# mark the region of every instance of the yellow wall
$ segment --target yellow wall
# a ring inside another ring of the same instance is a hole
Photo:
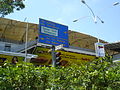
[[[96,58],[95,57],[95,56],[88,55],[76,53],[69,52],[63,51],[58,51],[61,52],[61,61],[60,61],[63,66],[69,65],[72,64],[80,64],[85,62],[90,61]],[[39,64],[43,65],[47,65],[52,63],[51,54],[52,53],[48,53],[48,50],[50,50],[45,48],[39,47],[38,46],[34,54],[37,54],[38,56],[38,60],[37,58],[38,62],[40,60]]]

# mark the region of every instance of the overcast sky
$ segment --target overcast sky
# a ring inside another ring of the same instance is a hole
[[[26,0],[25,2],[26,8],[20,11],[15,11],[15,13],[13,13],[5,17],[6,18],[22,21],[27,17],[27,21],[29,22],[38,24],[39,22],[39,18],[47,19],[48,20],[66,25],[69,27],[69,30],[75,31],[91,35],[93,36],[104,40],[110,42],[120,41],[120,4],[116,6],[113,6],[113,3],[116,2],[120,2],[120,0],[85,0],[87,4],[91,7],[95,15],[100,17],[104,22],[104,24],[99,21],[101,20],[97,19],[97,24],[94,23],[93,16],[90,10],[82,3],[81,4],[81,0]],[[73,20],[78,19],[79,17],[79,21],[77,22],[73,22]]]

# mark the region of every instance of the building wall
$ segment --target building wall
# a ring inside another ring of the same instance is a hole
[[[0,18],[0,39],[5,41],[12,42],[25,42],[25,37],[26,31],[27,23],[13,20],[2,18]],[[39,25],[35,24],[28,23],[28,41],[36,40],[35,39],[36,35],[37,37],[38,30],[38,26]]]
[[[4,18],[0,18],[0,40],[10,42],[19,42],[17,43],[25,42],[25,34],[27,23],[14,20],[12,20]],[[94,43],[98,42],[97,41],[97,38],[96,38],[92,36],[77,32],[69,30],[69,42],[70,46],[73,46],[77,47],[90,49],[94,50]],[[38,34],[38,24],[28,23],[28,41],[30,41],[35,40],[35,39]],[[106,41],[101,40],[99,41],[104,43]]]

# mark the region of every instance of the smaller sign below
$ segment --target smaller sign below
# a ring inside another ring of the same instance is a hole
[[[104,43],[103,45],[103,43],[95,43],[95,49],[97,58],[98,57],[105,57]]]
[[[59,50],[63,48],[63,44],[57,46],[55,46],[55,50]]]
[[[62,49],[63,48],[63,44],[60,45],[56,46],[55,47],[55,51],[58,50]],[[47,51],[50,52],[53,50],[51,49],[49,50]]]

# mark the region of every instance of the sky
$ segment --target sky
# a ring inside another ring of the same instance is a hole
[[[101,23],[99,19],[97,17],[97,23],[94,23],[93,16],[89,8],[79,0],[25,0],[24,2],[26,6],[25,9],[24,9],[20,11],[16,11],[13,13],[6,16],[5,18],[7,18],[20,21],[24,21],[24,20],[27,16],[27,21],[31,23],[39,24],[39,18],[45,19],[48,20],[62,24],[66,25],[69,27],[69,31],[70,30],[86,34],[93,36],[111,43],[112,42],[120,41],[120,4],[116,6],[113,6],[113,3],[116,2],[120,2],[120,0],[85,0],[86,4],[92,9],[95,15],[95,16],[99,16],[104,22],[105,23]],[[76,19],[80,19],[76,22],[74,22],[72,21]]]

